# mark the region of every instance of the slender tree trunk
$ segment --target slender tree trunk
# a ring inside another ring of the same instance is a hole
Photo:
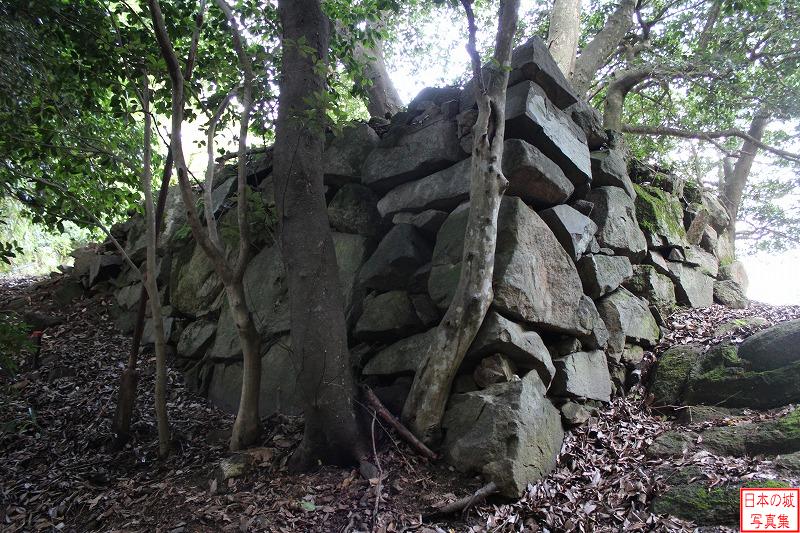
[[[371,83],[367,89],[368,97],[368,109],[370,116],[386,118],[402,110],[403,104],[386,68],[384,56],[382,39],[377,39],[374,48],[368,48],[361,42],[356,42],[353,51],[354,58],[364,65],[364,77]],[[367,25],[376,28],[377,24],[371,21]]]
[[[550,52],[557,64],[568,80],[572,75],[575,63],[577,48],[580,31],[580,20],[581,4],[580,0],[555,0],[550,17],[548,36],[547,41]]]
[[[508,183],[502,173],[502,163],[505,117],[505,103],[512,44],[517,25],[519,0],[501,0],[493,66],[487,86],[482,84],[478,93],[478,117],[473,129],[474,137],[471,164],[470,208],[464,243],[464,250],[459,281],[454,297],[434,337],[416,374],[403,410],[403,419],[412,431],[424,442],[433,443],[439,439],[441,422],[454,377],[488,310],[493,298],[492,286],[496,246],[498,217],[501,200]],[[468,49],[471,54],[474,79],[482,80],[480,58],[475,48],[476,29],[471,6],[473,0],[461,0],[468,17],[470,32]]]
[[[143,168],[141,187],[144,195],[145,213],[146,257],[146,272],[143,282],[149,296],[155,343],[156,366],[155,387],[155,409],[158,429],[159,455],[162,459],[169,454],[170,440],[170,433],[166,403],[166,344],[162,314],[162,310],[155,273],[157,257],[157,231],[152,192],[151,159],[151,138],[152,134],[149,104],[149,88],[147,76],[145,73],[141,100],[144,116],[144,135]]]
[[[622,115],[624,107],[624,102],[627,95],[634,87],[652,75],[649,69],[638,69],[621,72],[615,75],[614,79],[608,86],[604,104],[603,127],[608,130],[622,131]]]
[[[130,438],[130,430],[137,394],[138,377],[137,362],[143,331],[148,300],[146,287],[143,283],[141,288],[134,329],[126,367],[121,376],[116,410],[113,425],[114,439],[112,443],[112,449],[121,450]],[[156,236],[157,244],[162,225],[172,171],[172,151],[168,150],[161,181],[155,215],[156,225]]]
[[[732,170],[725,172],[723,185],[720,199],[728,212],[731,221],[729,226],[724,233],[723,237],[729,240],[732,250],[735,250],[736,224],[744,190],[751,171],[753,162],[760,148],[750,140],[743,140],[740,150],[740,154]],[[748,131],[748,135],[760,143],[769,120],[769,115],[766,111],[760,110],[754,116]]]
[[[241,391],[239,408],[233,429],[229,448],[234,451],[244,448],[256,441],[260,434],[259,402],[260,396],[261,358],[260,348],[261,344],[260,337],[246,303],[242,282],[232,284],[226,288],[228,301],[235,321],[243,354],[243,379]]]
[[[607,19],[603,29],[581,50],[579,55],[576,59],[573,75],[570,81],[578,94],[584,96],[588,92],[594,78],[599,70],[618,47],[633,23],[632,17],[636,6],[636,0],[620,0],[618,7]]]
[[[204,228],[197,210],[182,147],[181,132],[184,114],[184,79],[170,39],[158,0],[147,0],[159,47],[167,65],[172,87],[172,146],[182,199],[187,212],[187,217],[194,239],[211,261],[224,286],[237,328],[244,359],[242,396],[229,447],[234,451],[254,443],[259,435],[258,399],[260,386],[260,339],[244,296],[243,279],[250,255],[250,242],[246,195],[246,144],[252,101],[253,74],[250,59],[246,52],[243,37],[231,9],[224,0],[215,0],[227,19],[234,46],[244,77],[241,95],[242,112],[239,135],[237,183],[237,218],[239,234],[238,254],[234,265],[229,262],[219,237],[210,202],[204,202],[204,217],[208,226]],[[208,152],[209,156],[205,186],[209,190],[213,188],[214,169],[213,142],[215,127],[232,95],[227,95],[209,124]]]
[[[339,274],[325,204],[323,189],[324,110],[321,103],[313,102],[314,96],[325,91],[325,79],[318,66],[327,62],[330,26],[318,0],[279,0],[279,8],[283,31],[283,59],[275,149],[274,171],[281,246],[287,276],[290,304],[292,348],[300,371],[299,382],[304,398],[305,429],[302,444],[292,457],[291,468],[298,470],[311,468],[318,464],[352,464],[358,462],[366,451],[354,404],[356,391],[348,352],[345,318],[341,298]],[[305,53],[295,45],[301,40],[313,53]]]
[[[721,12],[722,0],[714,0],[706,16],[706,22],[698,39],[697,48],[700,53],[706,52],[710,43],[713,30]]]

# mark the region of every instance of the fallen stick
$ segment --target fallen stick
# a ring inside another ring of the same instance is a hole
[[[446,505],[427,515],[423,516],[423,520],[427,520],[436,517],[458,513],[460,512],[465,513],[474,506],[480,504],[489,496],[499,491],[495,482],[490,482],[477,490],[473,495],[462,498],[450,504]]]
[[[367,401],[381,418],[389,424],[414,448],[422,455],[432,460],[438,459],[438,455],[434,452],[418,439],[390,412],[386,408],[372,390],[368,387],[364,385],[364,390]]]

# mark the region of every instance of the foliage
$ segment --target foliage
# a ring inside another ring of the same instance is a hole
[[[18,368],[17,361],[21,352],[32,348],[32,344],[28,338],[28,332],[31,328],[14,313],[0,313],[0,370],[14,374]]]
[[[92,239],[100,238],[100,232],[81,228],[70,222],[64,222],[64,232],[55,231],[46,225],[32,221],[27,213],[28,207],[12,198],[0,198],[0,215],[3,219],[0,223],[0,250],[13,249],[14,256],[0,264],[0,274],[25,275],[37,275],[49,273],[68,261],[70,253],[76,248],[85,244]]]

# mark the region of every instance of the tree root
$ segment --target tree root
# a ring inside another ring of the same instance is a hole
[[[477,490],[473,495],[462,498],[450,504],[446,505],[427,515],[423,516],[423,520],[427,520],[433,518],[458,513],[466,514],[471,508],[483,502],[489,496],[499,491],[499,489],[495,482],[490,482]]]
[[[410,430],[403,425],[382,403],[372,390],[368,386],[363,386],[367,401],[380,417],[389,424],[420,454],[432,460],[436,460],[440,457],[412,434]]]

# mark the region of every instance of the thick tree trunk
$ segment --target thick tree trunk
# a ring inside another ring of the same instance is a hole
[[[736,221],[737,221],[743,193],[755,158],[760,147],[751,140],[744,139],[738,157],[732,171],[725,172],[723,185],[720,198],[730,217],[731,223],[722,236],[730,241],[732,251],[735,250]],[[758,111],[752,119],[748,134],[754,140],[761,142],[766,127],[769,121],[769,114],[764,111]]]
[[[372,84],[367,88],[368,98],[368,109],[370,116],[387,118],[401,110],[403,104],[386,68],[383,50],[383,41],[378,38],[374,48],[368,48],[361,42],[356,42],[353,52],[354,58],[364,65],[364,77]],[[376,23],[370,22],[368,24],[373,25]]]
[[[581,4],[580,0],[555,0],[550,17],[549,28],[547,42],[551,55],[568,80],[572,75],[575,64],[577,48],[580,31],[580,18]]]
[[[459,281],[454,297],[434,337],[416,374],[403,410],[403,419],[412,431],[424,442],[431,443],[439,440],[441,422],[454,377],[487,312],[493,298],[492,286],[496,246],[498,215],[502,196],[508,183],[502,173],[502,163],[505,117],[505,102],[512,43],[517,24],[519,0],[501,0],[493,66],[487,86],[478,88],[478,117],[473,129],[474,137],[471,164],[470,208],[464,243],[464,250]],[[480,59],[475,47],[475,26],[470,0],[462,0],[469,19],[470,35],[468,49],[471,53],[474,79],[482,80]]]
[[[581,51],[576,59],[573,75],[571,81],[577,93],[582,96],[586,95],[596,74],[610,56],[618,47],[633,23],[632,19],[636,4],[636,0],[621,0],[619,6],[608,18],[603,28]]]
[[[300,372],[299,383],[304,399],[305,430],[302,443],[292,458],[291,467],[298,470],[311,468],[318,464],[355,464],[366,452],[355,410],[355,389],[348,349],[345,319],[337,264],[324,200],[322,156],[324,145],[324,111],[321,104],[310,100],[325,89],[325,80],[316,64],[327,61],[329,38],[329,21],[322,11],[319,0],[279,0],[279,8],[283,31],[283,59],[275,149],[274,172],[281,247],[287,277],[290,303],[292,348]],[[301,39],[314,50],[312,54],[305,53],[295,45]]]
[[[157,231],[152,192],[151,161],[151,117],[149,109],[149,88],[146,74],[142,95],[142,101],[144,117],[144,135],[143,168],[141,184],[145,205],[146,265],[146,273],[142,283],[146,287],[149,298],[154,333],[156,364],[155,389],[155,409],[158,429],[159,455],[162,459],[169,454],[170,440],[170,434],[166,401],[166,343],[163,323],[161,303],[155,275],[156,269]]]

